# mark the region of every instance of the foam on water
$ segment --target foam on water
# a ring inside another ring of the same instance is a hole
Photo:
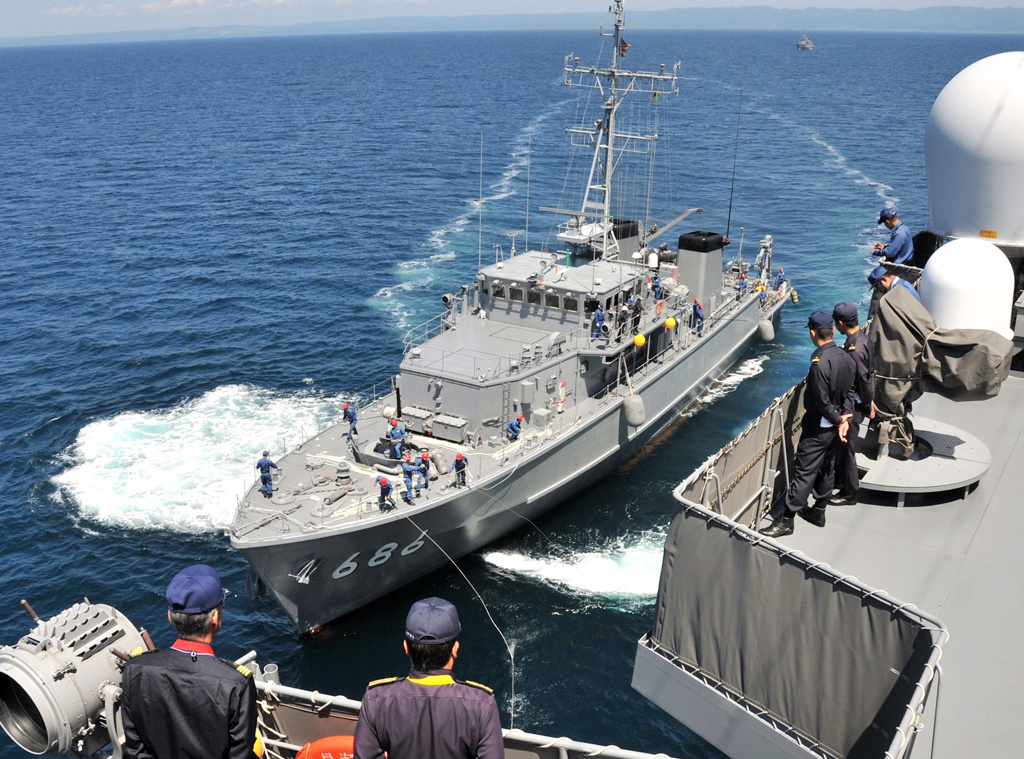
[[[237,499],[255,479],[255,463],[264,449],[270,449],[272,459],[324,426],[339,413],[341,397],[324,397],[311,391],[291,395],[277,394],[253,386],[227,385],[170,409],[140,412],[130,411],[84,425],[72,447],[63,454],[70,466],[54,478],[60,497],[68,497],[84,518],[109,526],[139,529],[167,529],[177,531],[219,532],[232,521]]]
[[[711,403],[733,392],[744,382],[760,374],[765,370],[764,365],[771,357],[764,355],[745,360],[723,377],[715,381],[698,399],[696,404],[689,410],[688,414],[693,414],[701,407]]]
[[[491,551],[483,554],[484,561],[503,572],[529,578],[601,599],[647,601],[657,593],[665,536],[664,532],[649,531],[640,534],[621,537],[602,547],[574,552],[567,557],[553,555],[539,556],[503,551]]]

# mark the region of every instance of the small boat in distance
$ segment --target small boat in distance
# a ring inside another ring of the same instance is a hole
[[[797,43],[797,49],[803,51],[808,51],[814,49],[814,43],[807,35],[805,31],[802,36]]]

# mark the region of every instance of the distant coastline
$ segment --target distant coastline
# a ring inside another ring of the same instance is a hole
[[[692,8],[658,11],[633,11],[630,17],[631,29],[673,29],[809,31],[888,31],[892,32],[1024,34],[1024,8],[978,8],[946,6],[909,10],[841,9],[780,9],[766,6],[727,8]],[[602,21],[604,14],[576,13],[555,13],[363,19],[278,26],[227,26],[31,37],[0,37],[0,47],[107,43],[122,42],[380,33],[551,30],[592,29]]]

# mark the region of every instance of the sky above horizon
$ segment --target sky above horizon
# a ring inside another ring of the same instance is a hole
[[[610,3],[605,0],[86,0],[0,0],[0,38],[16,38],[133,31],[137,32],[228,25],[261,26],[285,26],[293,24],[382,18],[552,13],[603,12]],[[945,5],[969,7],[1023,7],[1024,0],[628,0],[627,11],[699,7],[705,8],[762,5],[789,9],[816,8],[884,8],[908,10]]]

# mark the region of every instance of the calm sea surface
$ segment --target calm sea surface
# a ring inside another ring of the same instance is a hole
[[[891,200],[914,230],[929,224],[922,141],[930,106],[944,84],[963,67],[992,53],[1024,49],[1024,37],[821,33],[812,53],[797,53],[792,32],[634,32],[626,65],[647,70],[682,60],[680,94],[670,106],[658,150],[673,153],[673,174],[660,186],[655,216],[664,221],[690,205],[707,209],[690,228],[726,230],[738,119],[740,135],[730,234],[752,256],[765,233],[774,235],[776,258],[801,292],[800,304],[784,312],[776,344],[755,348],[717,390],[644,454],[538,523],[459,563],[514,648],[514,665],[472,591],[456,570],[439,572],[359,612],[313,640],[300,641],[272,600],[245,597],[246,561],[230,548],[224,532],[263,447],[279,452],[337,415],[341,400],[396,370],[404,331],[440,312],[440,296],[472,280],[481,248],[486,262],[511,229],[529,229],[531,247],[555,244],[550,220],[535,207],[559,204],[572,102],[561,82],[562,60],[571,51],[590,63],[601,41],[595,32],[390,35],[0,49],[0,495],[4,526],[0,580],[0,642],[13,643],[30,628],[19,598],[47,617],[83,598],[116,606],[167,646],[163,591],[174,571],[195,560],[214,564],[240,596],[230,601],[217,653],[232,658],[254,648],[293,685],[359,697],[369,679],[405,672],[401,627],[410,602],[426,595],[444,595],[459,605],[465,629],[458,673],[495,686],[505,723],[530,731],[685,757],[717,756],[716,752],[629,688],[635,642],[651,625],[664,532],[673,510],[672,487],[804,372],[810,351],[803,325],[809,312],[844,299],[864,303],[878,209]],[[21,755],[4,735],[0,758]],[[478,197],[485,231],[478,244]]]

